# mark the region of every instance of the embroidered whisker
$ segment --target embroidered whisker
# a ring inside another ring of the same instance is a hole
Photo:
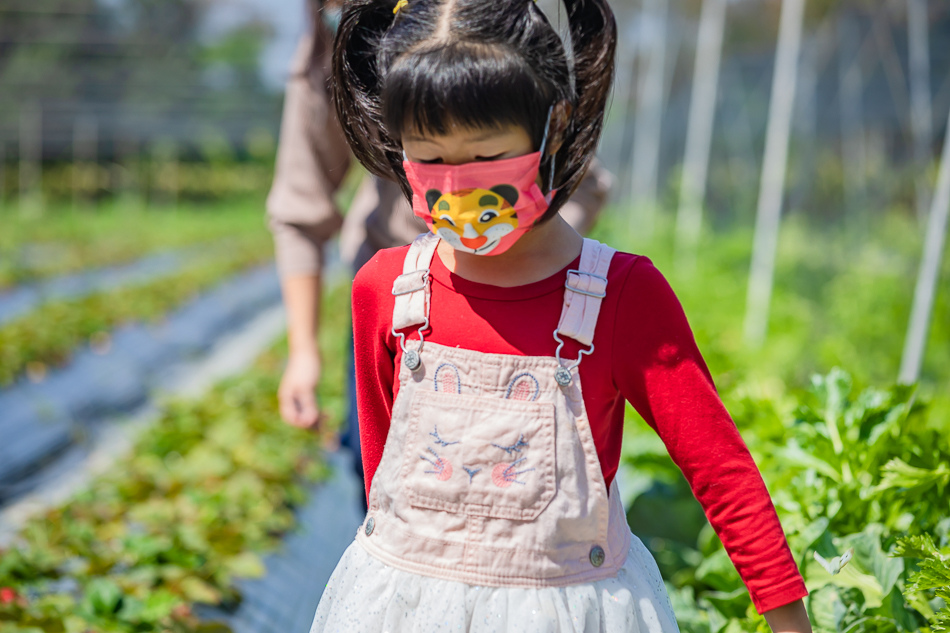
[[[515,472],[514,469],[519,463],[524,462],[526,458],[522,457],[509,465],[503,472],[504,478],[512,483],[517,483],[525,486],[525,482],[515,479],[520,475],[535,470],[535,468],[531,468]]]
[[[437,459],[434,461],[424,455],[420,455],[420,459],[431,464],[434,470],[424,470],[425,474],[435,474],[439,480],[444,481],[451,477],[452,469],[451,464],[440,456],[431,448],[426,449]]]
[[[439,434],[436,426],[434,426],[434,431],[428,434],[433,437],[435,443],[443,447],[452,445],[460,443],[458,442],[460,441],[448,442],[442,439]]]
[[[515,444],[508,446],[502,446],[494,443],[491,445],[504,451],[510,455],[513,453],[522,453],[521,448],[530,446],[524,439],[523,433]]]
[[[424,455],[420,455],[420,459],[428,462],[435,467],[439,467],[437,462],[441,460],[441,458],[431,447],[426,449],[435,457],[437,461],[434,461]]]

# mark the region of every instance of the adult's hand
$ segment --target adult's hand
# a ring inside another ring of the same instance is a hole
[[[279,407],[282,418],[288,423],[301,428],[315,427],[321,417],[315,394],[320,377],[321,362],[317,340],[320,291],[320,274],[287,276],[281,280],[282,292],[288,320],[288,360],[278,392]]]
[[[320,355],[315,348],[310,352],[295,352],[290,354],[278,391],[279,408],[282,418],[289,424],[302,428],[312,428],[318,425],[321,417],[315,394],[320,376]]]

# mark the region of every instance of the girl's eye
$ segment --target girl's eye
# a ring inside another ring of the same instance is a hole
[[[504,152],[491,156],[484,157],[482,156],[476,156],[475,159],[477,161],[491,161],[496,160],[504,155]]]
[[[437,159],[421,160],[417,161],[421,163],[424,164],[440,164],[443,162],[441,158],[435,158]]]
[[[479,222],[484,223],[490,222],[493,219],[498,216],[498,213],[494,211],[486,211],[479,217]]]
[[[446,222],[452,226],[455,227],[456,225],[452,219],[449,216],[445,215],[441,215],[439,219]]]

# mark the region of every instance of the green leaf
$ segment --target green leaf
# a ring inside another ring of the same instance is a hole
[[[145,600],[142,618],[149,621],[159,621],[169,616],[175,608],[182,603],[182,599],[169,591],[164,589],[160,589],[151,593]]]
[[[745,615],[751,602],[751,599],[744,585],[730,592],[717,591],[704,593],[703,598],[713,605],[720,613],[729,618],[743,618]]]
[[[839,624],[843,619],[847,609],[841,599],[837,588],[831,585],[827,585],[809,593],[807,600],[807,610],[814,629],[818,633],[834,633],[838,631]]]
[[[246,578],[258,578],[264,576],[266,572],[266,568],[261,559],[258,555],[252,552],[243,552],[228,559],[225,563],[225,568],[237,577]]]
[[[123,593],[116,583],[110,580],[103,578],[96,578],[90,582],[86,588],[84,602],[92,613],[96,615],[112,615],[118,611],[122,603]]]
[[[842,539],[844,546],[855,548],[853,565],[866,574],[874,577],[879,583],[881,594],[889,594],[904,571],[904,564],[902,559],[887,556],[883,551],[881,545],[881,535],[884,530],[883,526],[873,524],[866,527],[864,531],[858,534],[849,536]]]
[[[194,576],[190,576],[182,580],[180,584],[183,594],[189,601],[194,602],[218,605],[221,601],[221,592],[208,583]]]
[[[920,570],[911,575],[910,581],[912,582],[914,590],[943,589],[950,588],[950,563],[945,556],[939,555],[935,557],[925,559],[920,562]]]
[[[725,550],[719,550],[710,556],[706,557],[696,570],[696,578],[719,591],[726,592],[731,592],[742,586],[740,578],[730,558]]]
[[[788,467],[796,467],[804,469],[813,469],[835,482],[841,482],[841,474],[832,464],[809,453],[793,441],[787,447],[779,449],[778,453],[779,459],[783,461]]]
[[[897,539],[893,555],[909,558],[926,558],[939,556],[938,551],[931,537],[927,534],[906,536]]]
[[[894,457],[882,467],[883,477],[875,490],[880,491],[892,489],[901,489],[921,493],[935,487],[942,491],[950,482],[950,467],[943,464],[932,470],[911,466],[899,458]]]

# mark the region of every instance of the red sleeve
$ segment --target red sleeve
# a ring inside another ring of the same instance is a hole
[[[736,427],[721,402],[679,302],[662,274],[645,258],[638,258],[625,280],[615,321],[613,364],[614,379],[621,392],[661,438],[674,462],[681,470],[749,590],[754,605],[760,614],[808,595],[761,475]]]
[[[395,392],[395,340],[390,330],[394,300],[391,293],[392,282],[401,271],[406,248],[381,250],[356,274],[352,289],[352,304],[356,390],[361,447],[367,498],[373,477],[381,459],[389,429]]]

